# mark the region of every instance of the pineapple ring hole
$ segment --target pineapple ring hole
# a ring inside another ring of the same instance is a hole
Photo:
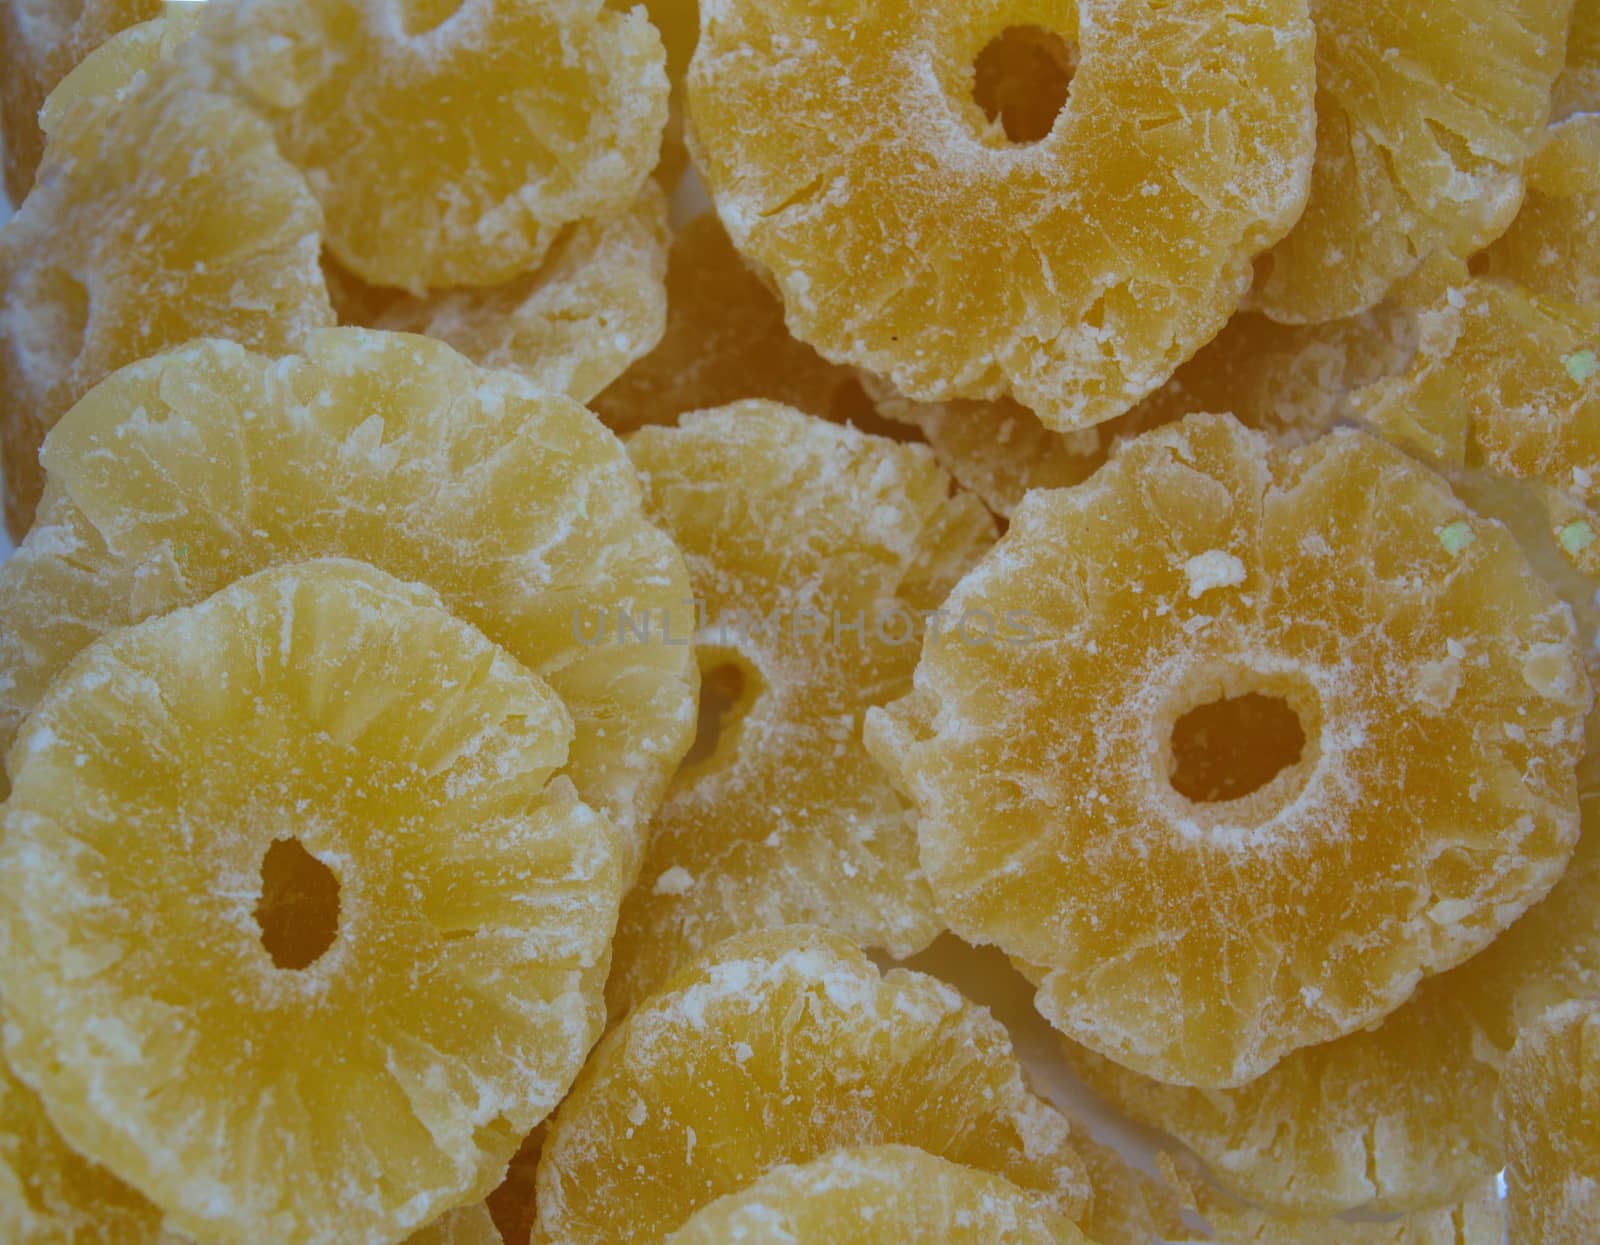
[[[760,679],[753,667],[736,651],[723,648],[702,648],[698,655],[701,668],[701,685],[697,734],[683,762],[684,767],[701,764],[730,749],[740,724],[760,693]]]
[[[262,891],[254,912],[263,945],[277,968],[298,971],[312,966],[332,945],[338,932],[340,909],[340,886],[336,874],[295,838],[276,839],[265,853],[261,867]]]
[[[1049,136],[1068,101],[1078,62],[1077,48],[1057,33],[1035,26],[1008,27],[981,51],[975,61],[974,99],[991,123],[998,122],[1012,144],[1032,144]]]
[[[1242,799],[1264,788],[1286,770],[1302,761],[1308,739],[1299,715],[1285,696],[1252,691],[1239,695],[1221,697],[1191,708],[1174,723],[1171,736],[1170,783],[1182,795],[1195,803],[1221,803]]]
[[[413,38],[421,37],[441,27],[463,7],[464,0],[406,0],[402,7],[402,23],[405,34]]]

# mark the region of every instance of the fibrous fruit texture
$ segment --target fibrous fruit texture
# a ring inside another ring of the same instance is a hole
[[[956,1245],[1083,1245],[1085,1238],[1071,1223],[998,1175],[953,1163],[907,1145],[840,1149],[808,1163],[776,1168],[746,1188],[707,1205],[667,1239],[668,1245],[802,1245],[879,1245],[887,1241]]]
[[[1332,320],[1376,306],[1395,284],[1437,249],[1464,258],[1490,242],[1511,223],[1521,198],[1523,165],[1539,146],[1550,114],[1551,90],[1560,72],[1572,0],[1520,0],[1441,7],[1382,0],[1316,0],[1317,114],[1316,162],[1309,204],[1292,232],[1259,262],[1253,305],[1278,319],[1299,323]]]
[[[1067,1036],[1158,1079],[1206,1087],[1238,1085],[1264,1073],[1290,1051],[1371,1025],[1404,1001],[1420,979],[1473,955],[1557,882],[1578,836],[1575,767],[1591,696],[1569,611],[1535,575],[1503,528],[1475,519],[1439,479],[1376,439],[1347,431],[1283,452],[1228,417],[1198,416],[1133,441],[1081,489],[1030,494],[998,547],[952,592],[947,611],[1024,612],[1034,643],[926,646],[911,697],[869,714],[866,741],[917,803],[922,860],[941,912],[956,932],[1041,968],[1038,1007]]]
[[[327,244],[340,263],[366,281],[410,290],[505,283],[535,268],[567,225],[626,212],[655,164],[668,109],[662,40],[642,12],[616,12],[600,0],[403,0],[318,0],[240,0],[216,6],[199,33],[199,53],[223,82],[266,118],[284,155],[304,171],[327,216]]]
[[[1014,397],[1057,430],[1096,425],[1127,410],[1219,331],[1249,285],[1251,258],[1284,234],[1303,207],[1312,149],[1313,33],[1304,0],[1186,0],[1155,6],[1110,0],[986,0],[977,4],[859,3],[821,7],[798,0],[731,0],[706,9],[689,85],[690,133],[697,160],[735,245],[772,275],[795,333],[828,358],[865,367],[917,399]]]
[[[623,884],[621,836],[578,798],[563,774],[573,723],[552,688],[442,607],[436,595],[350,561],[324,561],[279,567],[244,579],[203,602],[108,636],[79,656],[30,717],[7,760],[12,780],[0,850],[0,963],[8,1057],[70,1143],[150,1197],[186,1235],[217,1241],[387,1242],[491,1191],[524,1134],[561,1099],[600,1030],[609,941]]]
[[[920,868],[911,812],[861,744],[866,710],[909,691],[924,620],[994,539],[992,521],[974,498],[950,498],[950,483],[925,449],[900,445],[771,404],[747,403],[688,416],[680,429],[642,429],[628,445],[644,483],[647,508],[684,550],[702,619],[697,645],[703,680],[701,735],[652,824],[646,866],[620,923],[610,997],[620,1012],[694,955],[735,932],[803,921],[838,929],[860,943],[907,955],[929,943],[940,930]],[[628,622],[613,615],[592,624],[613,633]]]
[[[1572,12],[1572,20],[1568,35],[1566,65],[1555,86],[1553,101],[1553,117],[1558,121],[1577,114],[1600,111],[1600,0],[1576,0]]]
[[[352,556],[438,590],[451,608],[552,684],[575,720],[570,772],[582,794],[631,834],[630,870],[636,866],[642,829],[693,733],[696,670],[687,649],[581,636],[576,621],[586,610],[621,610],[687,631],[689,584],[680,553],[642,514],[639,486],[620,443],[581,407],[503,372],[482,371],[441,343],[410,336],[334,328],[311,335],[304,354],[276,363],[222,342],[197,343],[120,371],[93,392],[56,428],[44,450],[51,483],[34,533],[0,569],[0,735],[7,743],[49,682],[82,647],[108,630],[196,602],[242,575],[283,562],[324,555]]]
[[[698,964],[682,971],[607,1036],[552,1122],[539,1173],[536,1237],[575,1245],[662,1242],[707,1204],[745,1189],[776,1167],[804,1163],[848,1146],[909,1145],[960,1165],[1006,1178],[1048,1210],[1074,1217],[1089,1209],[1088,1185],[1065,1120],[1027,1090],[1004,1030],[987,1014],[932,978],[898,969],[883,976],[846,939],[818,930],[790,927],[728,940]]]
[[[322,216],[301,175],[278,155],[269,129],[234,102],[199,89],[178,71],[152,67],[143,82],[120,97],[83,98],[72,108],[70,140],[53,149],[41,180],[0,235],[0,428],[4,446],[7,523],[17,540],[27,531],[43,486],[37,453],[47,430],[87,391],[116,368],[201,336],[225,337],[266,353],[284,353],[333,318],[317,259]]]
[[[1502,1097],[1508,1158],[1507,1179],[1511,1240],[1529,1245],[1584,1245],[1594,1239],[1595,1224],[1600,1223],[1600,1006],[1591,1001],[1575,1002],[1552,1011],[1520,1037],[1507,1069]]]

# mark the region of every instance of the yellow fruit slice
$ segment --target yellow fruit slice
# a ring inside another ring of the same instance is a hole
[[[110,635],[79,656],[33,713],[7,759],[12,782],[0,852],[0,982],[7,1017],[7,1055],[70,1143],[164,1207],[177,1229],[205,1241],[388,1242],[492,1190],[521,1139],[561,1098],[603,1025],[602,983],[623,880],[621,836],[580,801],[563,774],[573,724],[554,691],[473,628],[447,614],[431,590],[402,584],[360,563],[332,560],[287,566],[246,578],[200,604]]]
[[[78,4],[40,3],[35,0],[3,0],[0,4],[0,127],[4,134],[4,187],[12,204],[20,204],[30,190],[46,144],[38,115],[49,93],[85,57],[119,31],[162,14],[162,0],[82,0]]]
[[[699,35],[700,22],[698,0],[643,0],[646,13],[660,35],[666,51],[666,71],[670,86],[668,121],[663,138],[661,158],[654,173],[658,183],[670,193],[679,183],[689,163],[683,132],[685,78]],[[624,12],[636,6],[639,0],[606,0],[610,8]]]
[[[1526,167],[1527,192],[1519,212],[1508,231],[1472,262],[1473,272],[1517,283],[1541,297],[1578,303],[1600,303],[1600,116],[1582,115],[1550,128],[1543,146]]]
[[[1373,1024],[1404,1001],[1420,979],[1472,956],[1557,882],[1578,837],[1575,767],[1591,696],[1569,611],[1535,575],[1504,530],[1473,517],[1439,479],[1371,436],[1339,432],[1294,451],[1277,450],[1229,417],[1198,416],[1135,440],[1083,487],[1030,494],[995,551],[952,592],[946,610],[1025,615],[1033,643],[926,646],[911,697],[869,714],[866,742],[918,805],[921,857],[941,913],[959,935],[1044,968],[1038,1008],[1068,1037],[1157,1079],[1205,1087],[1242,1085],[1292,1051]]]
[[[17,540],[27,530],[43,486],[37,453],[47,430],[87,391],[117,368],[200,336],[223,337],[271,354],[297,348],[309,332],[333,321],[317,260],[321,217],[302,177],[278,155],[267,127],[236,104],[200,89],[180,73],[152,68],[142,85],[124,95],[82,100],[73,109],[72,141],[0,234],[0,424],[5,458],[7,523]]]
[[[889,1241],[918,1245],[1084,1245],[1086,1238],[1069,1222],[1000,1176],[955,1164],[909,1146],[870,1146],[841,1149],[805,1164],[777,1167],[744,1189],[711,1202],[667,1238],[668,1245],[727,1245],[730,1241],[756,1245],[877,1245]]]
[[[1089,1190],[1065,1120],[1028,1091],[1004,1030],[988,1014],[932,978],[898,969],[883,976],[846,940],[823,931],[791,927],[728,940],[698,964],[681,972],[606,1037],[552,1122],[538,1173],[538,1236],[572,1245],[661,1242],[718,1197],[739,1192],[776,1167],[809,1161],[846,1146],[909,1145],[955,1163],[1005,1178],[1055,1211],[1074,1217],[1088,1211]]]
[[[162,16],[122,30],[88,55],[50,93],[39,112],[38,124],[49,141],[52,157],[85,143],[92,143],[98,104],[103,101],[118,102],[143,81],[139,75],[149,72],[164,60],[170,60],[196,27],[203,10],[196,4],[167,4]],[[80,122],[74,123],[74,112],[81,104],[85,108]],[[85,136],[63,133],[72,130],[88,131]]]
[[[715,214],[698,216],[673,238],[666,278],[668,313],[664,336],[654,350],[632,366],[590,405],[605,423],[620,433],[653,424],[671,424],[682,414],[751,399],[764,399],[836,421],[872,425],[872,408],[853,370],[825,362],[813,349],[792,337],[785,325],[781,303],[735,251]]]
[[[772,404],[746,403],[686,417],[679,429],[643,429],[630,440],[629,453],[645,481],[646,508],[684,550],[702,617],[697,650],[703,677],[702,732],[653,821],[644,869],[620,922],[609,998],[618,1015],[696,954],[734,933],[797,922],[823,925],[902,957],[925,946],[941,931],[918,862],[915,830],[908,809],[861,743],[866,710],[909,691],[925,617],[994,539],[992,522],[975,498],[950,498],[950,483],[926,451],[862,434]],[[615,637],[629,622],[612,614],[591,625]]]
[[[1221,329],[1250,282],[1250,260],[1286,233],[1303,206],[1312,151],[1313,33],[1304,0],[1083,5],[1066,0],[854,4],[841,11],[795,0],[730,0],[705,13],[688,89],[696,160],[736,246],[772,274],[794,332],[828,358],[865,367],[919,400],[1012,396],[1058,431],[1091,426],[1125,412]]]
[[[1260,261],[1252,304],[1274,318],[1291,322],[1320,322],[1353,315],[1374,306],[1430,253],[1441,249],[1464,258],[1493,240],[1509,225],[1521,201],[1523,165],[1539,146],[1549,117],[1552,86],[1561,70],[1571,0],[1517,0],[1449,6],[1397,4],[1384,0],[1316,0],[1312,7],[1317,29],[1317,147],[1310,201],[1296,228]]]
[[[660,189],[650,182],[629,212],[604,224],[585,222],[574,227],[553,248],[536,271],[502,286],[436,292],[420,297],[369,286],[343,274],[339,302],[342,323],[431,336],[446,342],[480,365],[514,371],[539,388],[586,403],[660,342],[667,316],[666,272],[668,248],[667,205]]]
[[[1503,1096],[1508,1163],[1507,1178],[1511,1240],[1529,1245],[1584,1245],[1594,1239],[1595,1224],[1600,1223],[1600,1005],[1578,1001],[1552,1011],[1520,1037],[1507,1068]]]
[[[631,834],[629,873],[636,869],[642,830],[692,735],[697,672],[688,650],[656,644],[596,642],[577,625],[587,610],[620,610],[689,630],[689,583],[680,553],[643,516],[636,477],[620,444],[588,412],[565,398],[542,394],[509,373],[482,371],[441,343],[417,337],[335,328],[310,335],[305,354],[274,362],[225,343],[197,343],[120,371],[88,396],[56,429],[44,450],[51,485],[36,529],[0,570],[0,742],[9,743],[25,714],[72,657],[99,634],[200,600],[246,573],[324,554],[354,557],[438,590],[450,608],[555,686],[576,722],[570,774],[585,797]]]
[[[1555,84],[1553,103],[1553,119],[1562,120],[1580,113],[1600,111],[1600,0],[1575,0],[1568,38],[1565,68]]]
[[[327,215],[327,244],[340,263],[367,282],[412,290],[508,282],[536,268],[568,224],[621,214],[635,201],[656,160],[668,108],[662,41],[642,13],[609,10],[602,0],[471,0],[447,4],[418,0],[399,6],[380,0],[253,0],[214,6],[198,37],[198,55],[269,123],[284,156],[304,171]]]

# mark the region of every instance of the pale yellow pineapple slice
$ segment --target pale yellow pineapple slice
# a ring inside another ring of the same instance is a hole
[[[623,885],[622,836],[580,801],[564,773],[573,724],[555,691],[419,586],[405,585],[359,562],[327,560],[281,567],[243,579],[202,603],[109,635],[85,651],[50,688],[7,758],[12,781],[0,848],[0,967],[8,1057],[66,1139],[162,1207],[177,1230],[207,1241],[391,1242],[492,1190],[524,1134],[559,1102],[601,1029],[609,944]]]
[[[641,12],[612,10],[601,0],[317,0],[240,0],[211,7],[195,47],[223,86],[236,92],[267,120],[285,157],[304,171],[327,216],[327,244],[340,263],[366,281],[422,293],[427,289],[508,282],[534,269],[569,224],[621,214],[635,201],[657,158],[668,106],[662,40]]]
[[[705,1206],[667,1238],[667,1245],[881,1245],[890,1241],[913,1245],[1091,1245],[1075,1226],[1002,1177],[953,1163],[910,1146],[868,1146],[836,1150],[811,1162],[775,1168],[749,1186]]]
[[[605,223],[582,222],[566,233],[536,270],[502,286],[434,292],[420,297],[370,286],[341,271],[336,278],[341,323],[423,334],[443,340],[480,365],[513,371],[540,388],[587,403],[660,342],[667,319],[666,273],[669,238],[665,195],[651,182],[628,212]]]
[[[1600,0],[1575,0],[1568,37],[1565,68],[1555,84],[1553,102],[1553,119],[1562,120],[1580,113],[1600,111]]]
[[[203,90],[171,66],[157,66],[121,97],[83,95],[69,111],[71,124],[44,177],[0,234],[0,432],[4,446],[7,524],[18,540],[28,528],[43,486],[37,451],[48,429],[86,392],[116,368],[201,336],[224,337],[272,354],[297,348],[312,329],[331,324],[333,315],[317,261],[322,216],[301,175],[278,155],[268,128],[233,101]]]
[[[661,157],[654,173],[658,183],[670,193],[679,183],[689,163],[683,132],[685,103],[684,96],[686,75],[699,35],[700,21],[698,0],[642,0],[646,13],[662,38],[666,55],[666,71],[670,87],[668,120],[663,137]],[[635,7],[641,0],[606,0],[611,8],[622,11]]]
[[[872,437],[779,406],[752,402],[687,416],[679,429],[645,428],[630,439],[629,453],[644,479],[647,509],[683,548],[702,618],[696,645],[704,679],[702,734],[652,822],[645,866],[620,923],[609,998],[618,1015],[689,959],[734,933],[799,922],[823,925],[901,957],[926,946],[941,930],[919,867],[915,832],[908,808],[862,745],[861,726],[868,708],[908,692],[925,618],[993,540],[993,523],[975,498],[950,498],[950,483],[926,450]],[[590,626],[614,639],[630,620],[598,616]]]
[[[1503,1091],[1511,1238],[1518,1245],[1589,1245],[1600,1220],[1600,1005],[1590,999],[1554,1009],[1520,1037],[1507,1067]]]
[[[1158,5],[1100,4],[1081,15],[1075,0],[1008,0],[1004,3],[856,3],[841,10],[797,0],[727,0],[706,11],[689,79],[690,145],[735,245],[772,275],[794,333],[832,360],[864,367],[918,400],[1013,397],[1058,431],[1095,425],[1127,411],[1223,327],[1250,283],[1251,259],[1287,233],[1305,203],[1312,154],[1313,32],[1305,0],[1178,0]]]
[[[1258,262],[1253,306],[1287,322],[1319,322],[1350,316],[1377,305],[1397,283],[1437,249],[1465,258],[1494,239],[1511,223],[1521,199],[1523,166],[1541,143],[1550,112],[1552,87],[1562,67],[1571,0],[1517,0],[1441,5],[1388,0],[1313,0],[1317,32],[1317,146],[1310,201],[1294,230]]]
[[[197,4],[168,3],[162,15],[117,33],[83,59],[50,93],[39,112],[39,127],[51,142],[54,155],[93,141],[98,105],[101,101],[118,102],[143,81],[141,76],[165,60],[171,60],[197,26],[203,11]],[[75,121],[74,114],[81,104],[83,113]],[[84,131],[81,137],[69,131]]]
[[[847,940],[820,930],[791,927],[732,939],[674,978],[606,1037],[551,1123],[539,1170],[537,1238],[573,1245],[656,1245],[717,1198],[743,1190],[775,1167],[806,1162],[846,1146],[909,1145],[958,1164],[1005,1178],[1057,1212],[1076,1218],[1090,1209],[1085,1171],[1064,1119],[1028,1091],[1002,1026],[933,978],[898,969],[883,976]]]
[[[101,633],[199,600],[253,570],[312,556],[349,555],[437,589],[451,608],[555,686],[576,721],[570,774],[584,796],[630,833],[629,872],[636,868],[644,825],[693,733],[696,669],[686,648],[592,640],[577,625],[587,610],[621,610],[687,631],[689,583],[680,553],[642,514],[638,482],[619,442],[589,413],[568,399],[540,393],[514,375],[480,370],[440,342],[409,336],[334,328],[310,335],[305,353],[276,363],[226,343],[200,342],[123,370],[92,392],[58,427],[44,449],[51,482],[39,524],[0,571],[0,743],[9,743],[25,714],[74,654]]]
[[[1537,577],[1503,529],[1476,519],[1437,477],[1371,436],[1340,432],[1286,452],[1227,417],[1197,416],[1134,440],[1083,487],[1030,494],[997,548],[952,592],[946,611],[1026,615],[1034,643],[925,646],[912,696],[868,715],[867,743],[918,805],[921,857],[941,913],[957,933],[1043,968],[1037,1006],[1066,1035],[1155,1078],[1205,1087],[1236,1086],[1261,1075],[1290,1052],[1373,1024],[1405,1001],[1420,979],[1472,956],[1558,881],[1579,833],[1575,770],[1591,694],[1569,611]]]

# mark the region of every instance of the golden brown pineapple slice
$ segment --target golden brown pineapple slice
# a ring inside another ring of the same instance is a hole
[[[7,1016],[7,1054],[71,1144],[152,1198],[187,1235],[214,1241],[390,1242],[493,1189],[520,1140],[564,1095],[603,1023],[602,986],[622,883],[622,837],[579,799],[563,774],[573,725],[556,692],[473,628],[446,613],[436,595],[351,561],[289,565],[246,578],[199,604],[112,634],[85,651],[52,686],[12,748],[0,872],[0,981]]]
[[[1089,1210],[1083,1163],[1071,1143],[1068,1122],[1028,1091],[1001,1025],[933,978],[897,969],[883,976],[846,940],[824,931],[792,927],[732,939],[675,977],[607,1036],[552,1122],[540,1165],[536,1237],[573,1245],[655,1245],[720,1196],[741,1191],[777,1166],[810,1161],[845,1146],[907,1144],[950,1161],[1006,1178],[1056,1212],[1077,1216]]]
[[[305,172],[327,215],[327,244],[341,264],[366,281],[412,290],[508,282],[536,268],[566,225],[622,214],[634,202],[657,159],[668,104],[661,38],[641,13],[613,11],[601,0],[357,0],[241,0],[218,6],[202,28],[197,50],[218,76],[267,120],[284,155]]]
[[[297,348],[310,331],[333,321],[317,258],[322,217],[301,175],[278,155],[268,128],[231,100],[204,91],[176,70],[156,66],[126,95],[80,99],[71,111],[71,131],[46,174],[0,235],[0,434],[4,435],[7,523],[18,540],[28,528],[43,486],[37,453],[47,430],[87,391],[117,368],[200,336],[223,337],[271,354]]]
[[[1520,1245],[1588,1245],[1600,1220],[1600,1006],[1590,999],[1553,1010],[1520,1037],[1507,1068],[1503,1096],[1508,1164],[1507,1178],[1512,1240]]]
[[[909,1146],[871,1146],[840,1149],[807,1163],[776,1168],[741,1191],[729,1194],[699,1210],[684,1226],[667,1238],[667,1245],[878,1245],[891,1241],[912,1245],[1086,1245],[1086,1239],[1073,1224],[1000,1176],[956,1164]]]
[[[926,451],[858,433],[773,404],[747,403],[685,417],[682,427],[642,429],[628,447],[645,483],[647,509],[683,547],[703,619],[697,646],[704,679],[702,734],[653,821],[645,867],[619,927],[610,999],[617,1015],[695,955],[734,933],[794,922],[821,924],[901,957],[922,948],[941,930],[918,864],[915,830],[905,803],[863,747],[860,730],[866,710],[909,691],[923,620],[993,539],[992,522],[974,498],[950,498],[950,483]],[[629,621],[612,615],[589,625],[614,637]]]
[[[1180,0],[1165,4],[1099,3],[1081,7],[1072,0],[859,3],[820,7],[801,0],[731,0],[706,11],[689,81],[690,128],[698,163],[736,246],[772,274],[795,334],[832,360],[863,366],[919,400],[1014,397],[1059,431],[1091,426],[1124,413],[1222,328],[1249,284],[1251,258],[1285,234],[1303,207],[1312,155],[1313,35],[1305,0]]]
[[[1422,977],[1470,957],[1556,883],[1579,831],[1574,770],[1591,695],[1569,614],[1499,528],[1476,520],[1433,475],[1374,438],[1343,432],[1285,452],[1226,417],[1199,416],[1127,443],[1111,464],[1078,489],[1030,494],[1000,544],[953,592],[946,610],[1026,614],[1036,643],[926,646],[911,697],[869,714],[866,742],[918,804],[921,855],[941,913],[957,933],[1044,968],[1037,1006],[1066,1035],[1158,1079],[1211,1087],[1243,1084],[1290,1052],[1376,1022],[1404,1001]],[[1233,722],[1247,723],[1257,745],[1221,759],[1235,782],[1197,768]]]
[[[1521,198],[1523,166],[1542,141],[1555,80],[1560,71],[1572,0],[1513,0],[1443,6],[1391,0],[1313,0],[1317,32],[1317,146],[1310,201],[1294,231],[1259,261],[1254,307],[1287,322],[1322,322],[1356,314],[1378,304],[1397,283],[1437,249],[1464,258],[1493,240],[1511,223]]]
[[[687,650],[658,644],[592,643],[577,626],[585,610],[620,610],[659,621],[666,610],[680,635],[689,628],[688,579],[680,553],[642,514],[638,482],[621,446],[585,409],[508,374],[480,370],[443,344],[418,337],[335,328],[311,335],[306,353],[276,363],[225,343],[201,342],[125,369],[96,389],[62,422],[44,449],[51,482],[40,523],[0,571],[0,741],[7,744],[52,677],[97,634],[200,600],[241,576],[286,561],[325,555],[351,556],[439,590],[449,607],[554,685],[576,720],[571,773],[583,796],[631,833],[630,872],[636,867],[642,829],[693,732],[696,669]]]

